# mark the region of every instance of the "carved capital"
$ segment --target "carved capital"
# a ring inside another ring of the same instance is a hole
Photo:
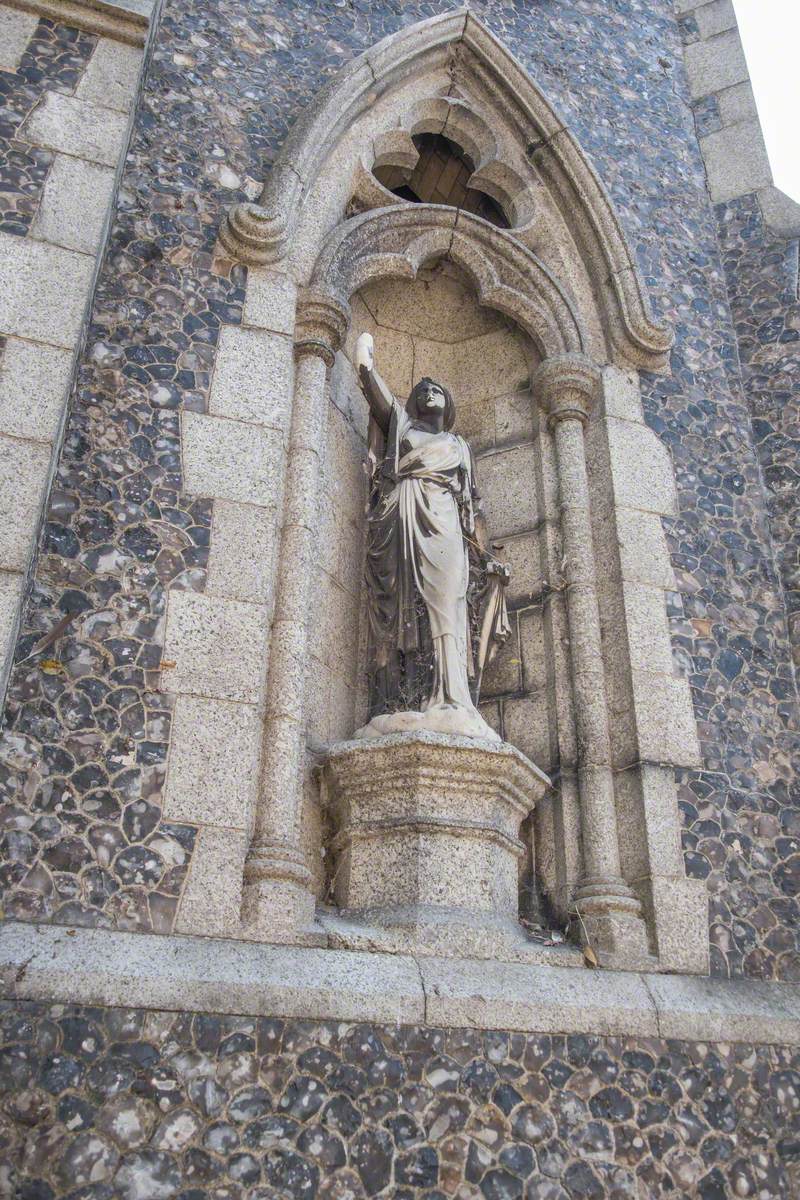
[[[306,289],[299,295],[295,331],[295,357],[300,357],[307,354],[317,355],[324,360],[328,368],[332,367],[336,351],[340,348],[347,331],[350,314],[349,305],[333,296]]]
[[[535,372],[531,384],[534,395],[548,415],[548,424],[551,429],[561,420],[574,419],[586,424],[592,406],[599,394],[601,375],[599,367],[585,356],[577,354],[567,354],[546,359]]]

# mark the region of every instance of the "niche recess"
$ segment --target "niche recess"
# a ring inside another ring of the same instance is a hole
[[[541,358],[529,338],[503,314],[478,304],[472,284],[462,270],[442,257],[421,267],[414,280],[380,279],[363,287],[351,300],[352,317],[347,339],[332,372],[328,412],[328,444],[320,519],[321,543],[315,590],[315,623],[309,681],[309,733],[312,744],[327,744],[346,737],[367,720],[366,645],[363,581],[366,427],[367,410],[353,367],[355,340],[362,331],[374,337],[377,366],[390,388],[403,401],[421,375],[431,375],[451,389],[457,407],[456,431],[469,440],[476,455],[478,482],[497,555],[513,568],[508,597],[513,635],[484,675],[481,710],[489,723],[546,771],[557,769],[556,736],[547,685],[554,672],[545,625],[541,532],[543,528],[542,468],[538,421],[528,382]],[[309,775],[304,823],[308,860],[316,864],[317,898],[327,898],[336,865],[324,849],[328,836],[314,780]],[[521,832],[529,854],[521,865],[522,915],[529,916],[554,900],[537,889],[548,873],[534,862],[535,822]],[[554,853],[543,830],[538,852],[546,861]]]
[[[508,228],[510,223],[501,206],[485,193],[468,185],[475,172],[474,164],[458,145],[442,134],[422,133],[412,139],[420,157],[413,168],[389,165],[375,167],[373,172],[378,182],[399,198],[415,202],[426,202],[447,205],[471,212],[502,228]]]
[[[613,786],[623,874],[643,903],[653,945],[666,968],[702,972],[708,967],[706,891],[685,877],[681,858],[673,766],[695,766],[699,754],[688,686],[671,672],[664,594],[674,586],[660,517],[674,514],[674,482],[667,454],[642,419],[636,370],[667,370],[672,332],[654,318],[627,238],[602,183],[569,128],[526,72],[481,22],[461,9],[401,30],[347,65],[299,120],[270,172],[259,202],[233,208],[219,236],[226,250],[251,266],[268,268],[261,287],[300,288],[300,307],[328,299],[342,315],[351,307],[348,335],[331,371],[320,477],[319,553],[308,588],[309,673],[301,717],[309,733],[302,840],[318,898],[326,898],[325,836],[312,771],[315,753],[356,729],[366,718],[366,690],[359,672],[366,660],[361,588],[364,533],[366,408],[351,365],[353,340],[364,328],[373,332],[380,371],[401,398],[421,374],[437,375],[452,389],[459,409],[457,428],[473,442],[492,535],[512,568],[511,600],[516,635],[483,680],[485,717],[553,777],[554,784],[525,834],[532,849],[523,877],[529,906],[531,877],[554,916],[565,923],[584,868],[584,841],[594,835],[595,813],[587,799],[593,769],[577,734],[575,695],[588,713],[570,649],[582,630],[569,628],[555,446],[539,397],[525,391],[540,356],[602,372],[604,392],[594,402],[584,439],[603,644],[595,669],[611,721]],[[632,456],[643,467],[635,490],[628,487]],[[637,617],[646,604],[646,637]],[[259,803],[272,803],[268,785]],[[629,546],[637,550],[631,574]]]

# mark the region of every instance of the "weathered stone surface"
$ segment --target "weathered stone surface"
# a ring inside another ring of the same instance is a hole
[[[44,986],[52,997],[54,988],[71,987],[77,972],[83,971],[81,990],[94,1004],[127,1004],[132,978],[136,987],[145,988],[148,1008],[192,1006],[196,1012],[258,1012],[264,1016],[279,1014],[306,1019],[324,1019],[334,1014],[338,1019],[395,1022],[424,1021],[425,1002],[418,965],[408,957],[294,947],[266,946],[243,941],[214,941],[199,937],[180,937],[166,943],[154,935],[129,936],[104,930],[76,930],[71,936],[54,927],[46,935],[48,966],[41,977],[31,958],[25,927],[10,922],[0,932],[0,952],[4,981],[19,971],[22,959],[29,959],[25,973],[28,988]],[[214,893],[207,899],[208,911],[214,912]],[[222,870],[222,853],[216,866]]]
[[[14,629],[24,585],[24,577],[21,571],[0,570],[0,660],[5,661],[5,655],[11,650],[10,641]]]
[[[297,287],[291,276],[263,268],[254,268],[249,271],[246,297],[242,324],[256,328],[292,336],[294,331],[297,291]]]
[[[74,345],[81,325],[94,261],[84,254],[0,233],[0,329],[4,333],[37,340],[71,349]]]
[[[0,530],[0,566],[24,571],[27,566],[33,533],[39,516],[50,464],[51,451],[49,446],[0,435],[0,507],[5,515]]]
[[[38,17],[32,13],[5,8],[0,13],[0,68],[9,72],[16,71],[22,56],[38,25]]]
[[[122,147],[126,126],[123,114],[50,91],[21,128],[21,134],[32,143],[110,167],[115,166]]]
[[[250,705],[181,694],[176,701],[172,725],[172,735],[164,797],[164,813],[168,818],[195,824],[207,824],[245,829],[254,797],[254,785],[259,759],[260,724],[256,709]]]
[[[176,663],[165,670],[165,683],[170,690],[218,699],[254,703],[258,701],[263,683],[263,661],[267,631],[266,613],[263,607],[215,597],[207,597],[188,591],[172,591],[169,599],[165,636],[165,661]]]
[[[215,415],[285,431],[292,400],[293,370],[293,349],[291,340],[268,331],[228,328],[223,329],[209,397],[209,412]]]
[[[72,363],[71,351],[15,338],[7,338],[0,359],[0,430],[14,436],[48,442],[54,441],[63,411]]]
[[[112,169],[63,154],[57,153],[47,176],[38,211],[31,227],[31,236],[86,253],[93,253],[98,249],[112,191],[114,176]]]
[[[707,172],[709,191],[713,203],[720,203],[757,190],[772,183],[772,175],[767,150],[757,117],[708,134],[700,143]]]
[[[188,412],[183,417],[183,458],[187,486],[194,494],[274,508],[279,495],[280,473],[283,462],[283,436],[275,430],[213,416]]]
[[[207,593],[269,606],[274,591],[274,568],[277,534],[275,513],[271,509],[225,500],[216,500],[213,511],[211,546],[209,555]]]
[[[674,515],[676,506],[675,480],[668,451],[649,429],[637,423],[610,417],[607,421],[609,446],[613,476],[613,486],[616,502],[621,506],[669,516]]]
[[[76,90],[76,96],[81,100],[123,112],[128,112],[133,102],[142,60],[142,53],[139,49],[108,38],[100,37]]]
[[[239,932],[243,867],[248,840],[242,828],[224,828],[208,825],[199,828],[186,883],[179,901],[175,922],[176,931],[182,933],[198,933],[210,936],[231,936]]]
[[[686,46],[685,51],[686,67],[692,98],[701,97],[739,83],[748,77],[747,66],[738,32],[734,27],[710,43],[699,41]]]

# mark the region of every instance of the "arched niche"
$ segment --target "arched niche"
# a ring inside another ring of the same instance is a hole
[[[455,430],[470,441],[476,456],[477,477],[496,554],[512,567],[509,602],[512,636],[484,677],[482,713],[494,728],[547,771],[557,764],[555,714],[548,695],[548,677],[553,675],[543,596],[546,548],[541,536],[549,524],[542,480],[549,470],[541,458],[552,454],[548,432],[542,430],[529,385],[543,357],[532,338],[502,311],[480,303],[474,282],[464,268],[441,254],[420,263],[412,277],[375,273],[350,295],[350,326],[331,373],[318,531],[320,551],[312,589],[317,617],[312,626],[307,687],[310,745],[325,746],[346,738],[368,719],[365,667],[366,637],[361,563],[364,536],[366,407],[353,367],[355,338],[365,330],[373,335],[379,371],[401,400],[424,373],[441,381],[452,391],[457,411]],[[326,827],[313,769],[307,772],[302,826],[308,861],[315,864],[315,888],[318,899],[334,900],[336,861],[329,853],[332,830]],[[547,863],[554,853],[547,831],[538,840],[531,826],[521,831],[527,852],[520,875],[526,914],[542,899],[537,886],[546,879],[533,860],[537,849]],[[529,892],[535,880],[537,888],[534,906]]]
[[[602,927],[606,897],[620,924],[608,931],[619,963],[641,963],[654,951],[678,969],[703,969],[702,937],[676,939],[673,913],[690,910],[694,931],[704,927],[703,896],[682,873],[672,767],[696,763],[697,743],[688,687],[671,674],[664,602],[671,578],[659,516],[674,512],[674,483],[665,450],[644,424],[634,369],[665,370],[672,333],[654,319],[624,233],[592,165],[529,76],[481,23],[462,11],[399,32],[344,68],[297,124],[266,182],[260,204],[234,208],[221,232],[222,245],[251,266],[244,320],[294,342],[298,362],[286,432],[286,499],[276,501],[281,533],[261,784],[245,877],[243,916],[248,936],[274,935],[276,913],[289,931],[313,937],[307,877],[318,900],[326,897],[325,833],[313,785],[314,754],[355,729],[367,714],[359,664],[365,661],[357,566],[363,550],[363,440],[366,415],[346,356],[361,317],[374,320],[382,368],[401,391],[430,355],[453,364],[452,389],[469,396],[472,375],[446,338],[427,350],[401,322],[426,288],[452,323],[455,306],[501,324],[475,337],[503,333],[503,359],[513,363],[516,346],[540,383],[526,428],[520,389],[491,395],[492,408],[463,409],[501,512],[505,490],[525,528],[491,530],[506,542],[526,602],[516,610],[517,651],[498,660],[484,696],[504,734],[555,775],[557,787],[536,810],[535,875],[552,910],[565,921],[593,845],[609,848],[597,914]],[[384,188],[372,172],[376,162],[413,165],[418,133],[442,134],[447,127],[474,167],[472,182],[505,206],[509,230],[446,204],[412,203]],[[582,487],[582,597],[591,596],[594,620],[569,628],[563,510],[570,505],[569,479]],[[601,762],[587,756],[581,737],[598,714],[609,728]],[[567,463],[555,453],[562,418],[572,421]],[[498,428],[519,419],[518,444],[498,445]],[[494,470],[511,452],[528,460],[523,468]],[[292,800],[299,779],[305,780],[305,802],[299,815]],[[603,791],[601,831],[591,789]],[[397,347],[411,336],[411,368]],[[625,547],[638,538],[634,573]],[[575,646],[593,666],[581,675]],[[308,687],[297,664],[309,662]],[[627,958],[628,929],[636,945]]]

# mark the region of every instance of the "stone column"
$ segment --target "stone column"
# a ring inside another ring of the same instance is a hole
[[[312,581],[317,548],[317,525],[320,497],[321,461],[326,433],[326,379],[345,333],[349,316],[346,306],[331,298],[308,292],[299,298],[295,335],[296,375],[285,479],[284,516],[277,573],[276,601],[272,631],[259,789],[249,850],[245,861],[242,909],[242,936],[266,941],[323,942],[325,937],[314,929],[314,897],[310,889],[311,875],[301,850],[300,821],[305,748],[305,694],[310,622],[313,618]]]
[[[641,905],[622,877],[620,860],[608,718],[583,430],[600,386],[600,370],[582,355],[566,355],[545,360],[534,376],[531,387],[548,416],[548,424],[555,437],[572,685],[577,733],[578,782],[581,814],[583,873],[574,896],[582,936],[600,955],[604,965],[633,966],[649,954]]]

